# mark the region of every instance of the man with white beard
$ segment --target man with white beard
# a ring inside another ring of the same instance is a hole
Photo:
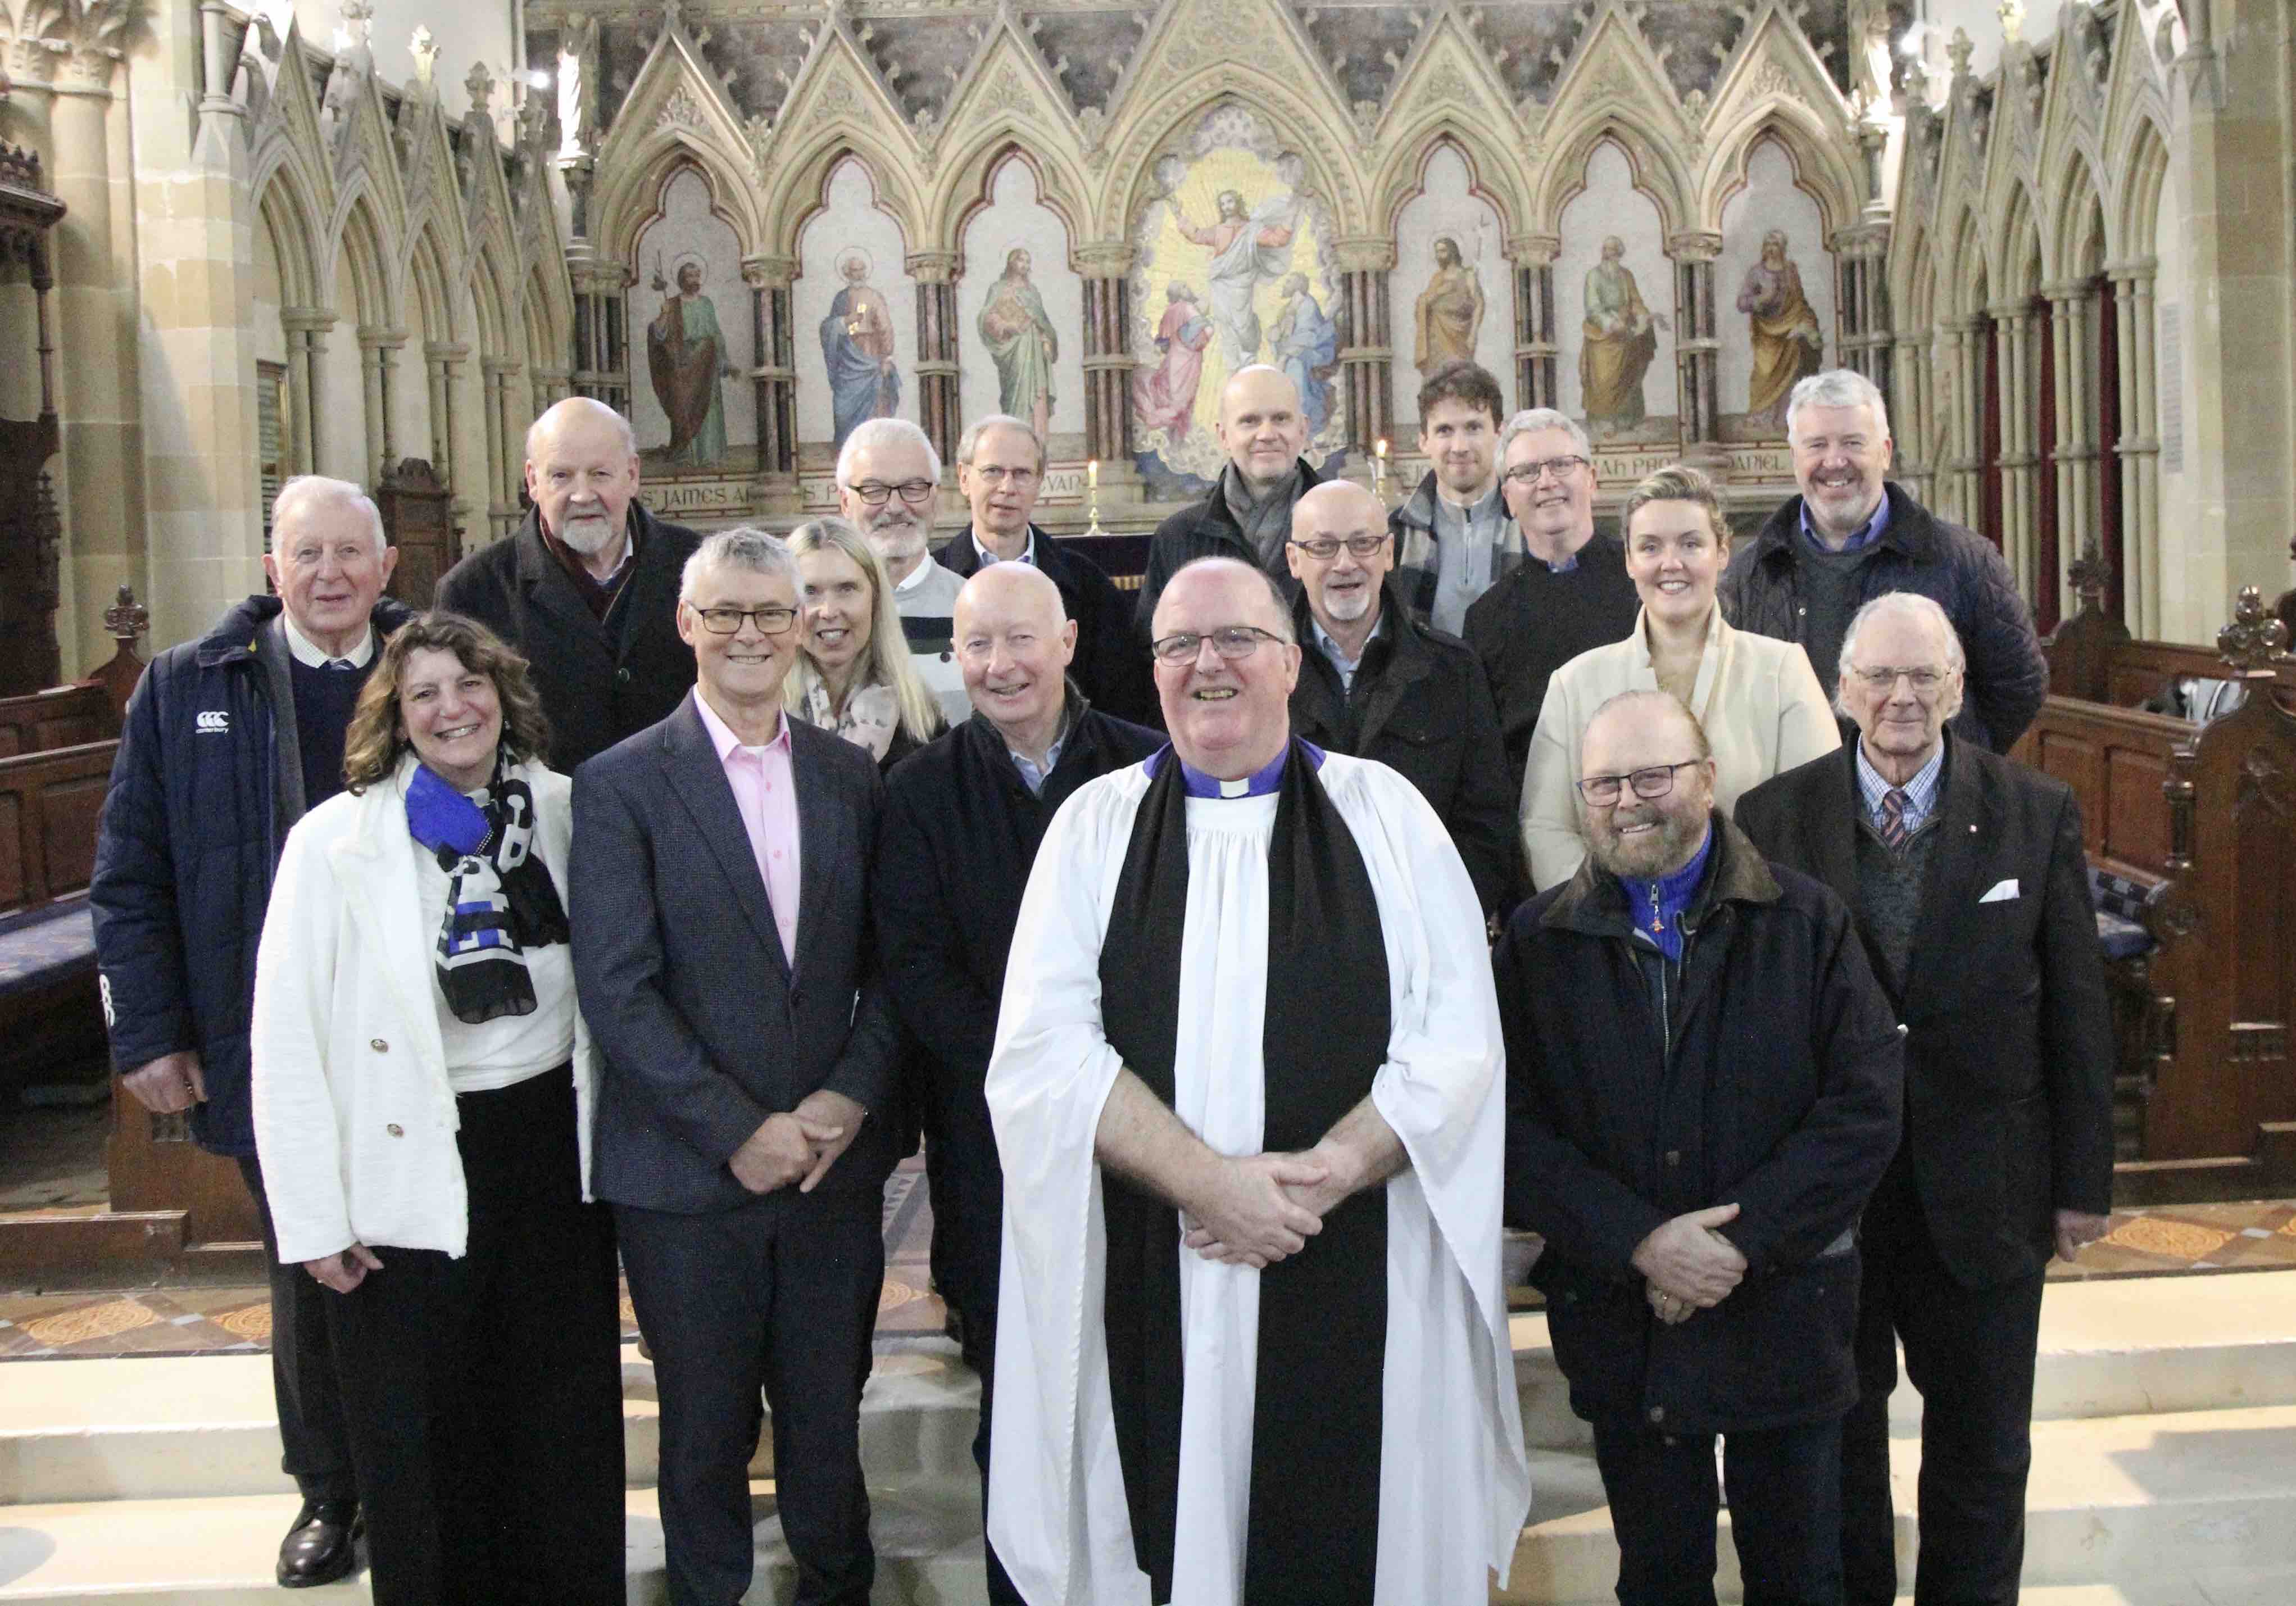
[[[875,418],[857,425],[840,451],[834,476],[840,512],[862,534],[886,569],[914,665],[953,727],[971,718],[972,706],[952,643],[953,613],[964,579],[930,557],[928,546],[942,464],[930,439],[916,424],[897,418]]]
[[[524,481],[533,504],[515,534],[465,557],[438,583],[436,606],[483,622],[527,659],[551,729],[551,766],[569,774],[588,758],[668,717],[695,684],[695,660],[676,629],[676,610],[682,570],[701,540],[692,529],[659,520],[638,502],[640,464],[634,432],[623,415],[591,397],[569,397],[546,409],[528,431]]]
[[[1416,621],[1393,578],[1395,552],[1386,512],[1372,492],[1350,481],[1332,479],[1308,491],[1294,507],[1287,551],[1292,573],[1301,586],[1292,608],[1294,627],[1306,651],[1289,707],[1294,734],[1324,749],[1384,763],[1414,784],[1442,820],[1472,880],[1487,916],[1512,907],[1519,856],[1513,834],[1514,809],[1497,716],[1480,664],[1462,641]]]

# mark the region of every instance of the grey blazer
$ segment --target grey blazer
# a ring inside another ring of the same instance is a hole
[[[602,1058],[593,1180],[597,1198],[651,1209],[691,1214],[733,1209],[750,1199],[726,1162],[765,1119],[824,1086],[849,1095],[871,1112],[869,1121],[820,1186],[876,1191],[895,1161],[899,1118],[896,1017],[878,975],[869,912],[882,783],[867,753],[828,733],[790,722],[800,832],[800,890],[794,968],[784,960],[768,897],[729,785],[692,696],[666,718],[597,756],[576,773],[569,897],[577,987]]]

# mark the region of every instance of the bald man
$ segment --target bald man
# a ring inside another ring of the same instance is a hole
[[[676,627],[681,571],[700,542],[695,531],[655,519],[638,501],[641,463],[628,420],[594,398],[570,397],[547,409],[528,430],[524,475],[532,505],[514,535],[466,556],[439,582],[437,605],[487,624],[528,659],[552,732],[551,766],[569,774],[587,758],[670,715],[695,683],[695,659]]]
[[[1286,550],[1290,574],[1300,585],[1292,610],[1304,661],[1289,704],[1295,734],[1320,747],[1385,764],[1412,782],[1440,816],[1473,881],[1486,916],[1502,914],[1514,903],[1518,856],[1503,739],[1488,684],[1475,654],[1457,638],[1417,621],[1393,577],[1394,545],[1385,511],[1373,493],[1351,482],[1335,479],[1310,488],[1295,505]]]
[[[943,1296],[959,1314],[965,1357],[982,1379],[982,1411],[974,1448],[986,1489],[1004,1182],[982,1089],[996,1030],[1006,961],[1023,890],[1046,826],[1062,802],[1089,780],[1138,762],[1161,744],[1157,733],[1091,709],[1068,676],[1078,634],[1052,578],[1028,563],[999,561],[974,573],[955,600],[954,643],[974,715],[898,766],[888,779],[876,887],[878,929],[892,990],[904,1022],[928,1050],[923,1110],[935,1239],[933,1261]],[[997,1603],[1021,1601],[990,1550],[988,1598]]]
[[[1205,556],[1232,557],[1258,567],[1291,587],[1285,553],[1292,506],[1323,479],[1303,455],[1309,430],[1297,389],[1279,369],[1258,364],[1234,373],[1223,388],[1216,434],[1229,460],[1207,498],[1167,518],[1152,535],[1136,615],[1136,633],[1143,641],[1164,586],[1181,565]]]

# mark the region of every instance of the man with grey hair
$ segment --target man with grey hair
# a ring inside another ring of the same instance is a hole
[[[931,559],[928,549],[942,463],[928,436],[915,424],[898,418],[873,418],[860,423],[849,435],[836,462],[835,482],[840,512],[874,550],[886,569],[914,665],[952,725],[969,717],[970,705],[950,641],[955,602],[963,579]]]
[[[382,593],[397,562],[373,502],[350,482],[307,475],[289,480],[275,500],[272,550],[262,561],[276,594],[255,594],[229,610],[205,636],[160,654],[131,698],[101,819],[90,896],[112,1057],[127,1091],[151,1111],[187,1114],[192,1138],[204,1149],[235,1159],[257,1206],[271,1289],[273,1380],[286,1471],[305,1500],[280,1549],[276,1579],[287,1588],[326,1584],[352,1569],[357,1502],[320,1285],[297,1265],[280,1263],[252,1128],[249,1036],[257,949],[280,847],[300,815],[341,790],[345,733],[381,641],[412,612]]]
[[[2111,1021],[2078,805],[2064,783],[1959,738],[1949,726],[1963,698],[1964,656],[1944,610],[1930,597],[1898,591],[1866,602],[1851,619],[1839,660],[1839,707],[1848,718],[1843,749],[1776,776],[1739,799],[1737,823],[1772,858],[1825,881],[1845,901],[1907,1039],[1903,1140],[1864,1214],[1865,1265],[1856,1348],[1860,1398],[1843,1425],[1842,1540],[1848,1602],[1883,1606],[1898,1598],[1888,1439],[1898,1344],[1923,1401],[1918,1601],[2013,1602],[2021,1570],[2038,1325],[2045,1272],[2053,1253],[2069,1261],[2107,1226],[2113,1160]]]
[[[1464,635],[1481,662],[1497,708],[1513,783],[1519,791],[1548,680],[1556,669],[1581,652],[1620,640],[1630,633],[1640,604],[1619,540],[1597,532],[1594,517],[1595,473],[1588,436],[1577,422],[1552,408],[1519,411],[1504,425],[1499,437],[1499,484],[1528,554],[1468,608]]]
[[[697,658],[698,684],[666,718],[605,751],[576,774],[569,897],[577,987],[601,1057],[591,1186],[612,1204],[632,1303],[652,1357],[661,1411],[660,1501],[671,1601],[698,1606],[741,1600],[755,1565],[749,1479],[762,1385],[770,1410],[780,1518],[805,1602],[865,1602],[874,1568],[858,1448],[858,1407],[882,1280],[881,1189],[897,1155],[895,1028],[868,934],[882,784],[864,750],[783,712],[783,684],[800,648],[796,568],[782,542],[752,529],[713,534],[685,566],[675,625]]]
[[[1872,381],[1852,370],[1834,369],[1800,380],[1787,402],[1787,431],[1800,495],[1789,499],[1734,555],[1718,591],[1726,617],[1739,628],[1800,643],[1821,673],[1838,660],[1848,622],[1863,603],[1889,591],[1917,591],[1940,604],[1967,653],[1967,701],[1956,720],[1959,734],[1996,752],[2006,752],[2038,711],[2048,690],[2048,672],[2030,613],[1998,551],[1982,537],[1935,515],[1886,477],[1893,452],[1885,400]]]
[[[622,414],[590,397],[569,397],[546,409],[530,426],[526,443],[525,487],[533,505],[511,537],[470,553],[439,581],[436,605],[483,622],[526,657],[552,731],[551,766],[567,774],[605,748],[665,717],[694,683],[694,655],[676,634],[675,608],[680,575],[699,538],[693,530],[660,520],[637,501],[641,465],[633,430]]]
[[[1034,525],[1031,515],[1045,482],[1045,441],[1029,422],[1011,415],[993,413],[969,424],[958,445],[958,482],[972,511],[972,521],[938,553],[939,563],[964,579],[998,561],[1018,561],[1038,569],[1056,585],[1067,619],[1077,627],[1070,677],[1095,707],[1125,719],[1145,719],[1152,692],[1145,657],[1131,634],[1131,603],[1091,559],[1057,541]]]

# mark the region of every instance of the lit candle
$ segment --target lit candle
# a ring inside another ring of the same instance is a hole
[[[1375,441],[1374,490],[1382,490],[1387,471],[1389,447],[1389,441],[1383,438]]]
[[[1087,480],[1089,488],[1096,488],[1098,485],[1098,464],[1096,460],[1087,460]]]

